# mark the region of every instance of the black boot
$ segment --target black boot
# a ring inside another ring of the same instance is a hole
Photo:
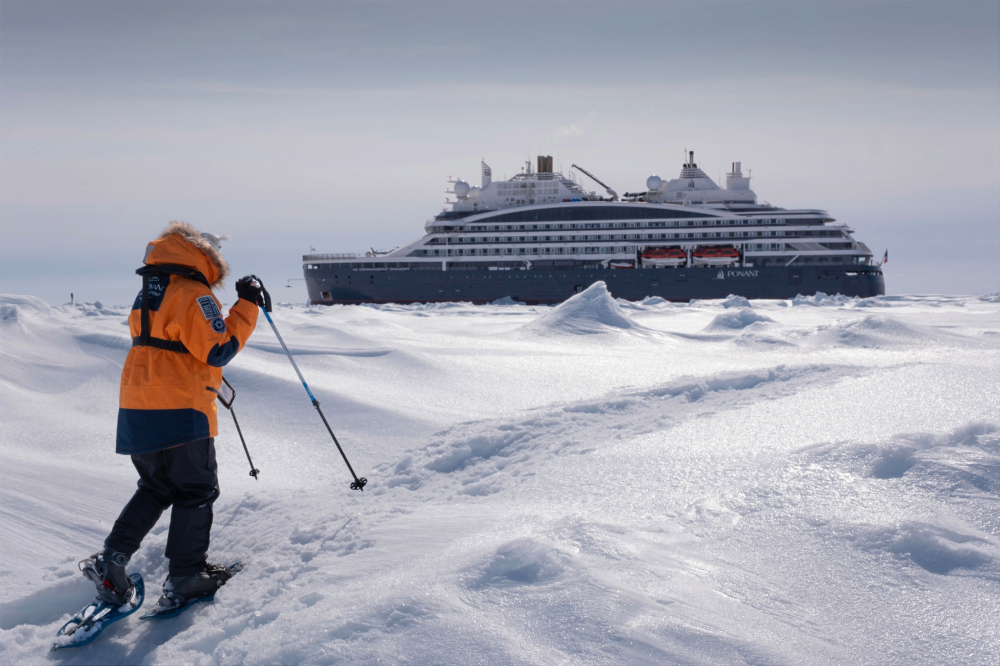
[[[169,576],[163,585],[163,594],[157,604],[157,608],[154,612],[161,613],[185,606],[193,601],[214,595],[217,590],[229,580],[231,574],[225,566],[208,563],[204,571],[192,575],[182,576]]]
[[[125,571],[125,566],[129,561],[129,556],[107,548],[101,553],[96,553],[90,557],[80,562],[78,566],[86,577],[94,582],[97,588],[98,596],[109,605],[120,606],[132,601],[134,590],[134,584]]]

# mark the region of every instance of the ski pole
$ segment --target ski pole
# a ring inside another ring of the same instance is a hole
[[[249,276],[260,284],[264,303],[258,303],[264,311],[266,318],[290,362],[313,405],[316,409],[339,451],[354,480],[350,485],[351,490],[363,490],[367,482],[366,478],[357,476],[355,472],[320,407],[320,403],[313,395],[291,354],[276,327],[270,315],[272,308],[271,299],[261,279],[254,275]]]
[[[238,432],[251,469],[249,475],[258,480],[259,469],[255,468],[253,464],[238,422],[234,409],[230,408],[230,411],[233,417],[236,428]]]
[[[229,382],[223,377],[223,384],[217,392],[217,398],[231,413],[243,447],[247,458],[251,468],[250,475],[258,480],[259,469],[255,468],[253,464],[233,407],[233,403],[235,399],[235,391]]]

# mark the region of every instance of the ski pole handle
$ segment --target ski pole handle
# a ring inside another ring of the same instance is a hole
[[[250,277],[260,285],[261,291],[261,296],[256,304],[264,309],[266,313],[272,312],[272,303],[270,295],[266,289],[262,280],[258,276],[251,274]]]

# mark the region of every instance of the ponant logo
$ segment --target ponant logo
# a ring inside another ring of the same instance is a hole
[[[727,272],[727,277],[758,277],[759,271],[757,270],[731,270]],[[720,275],[722,272],[720,270]]]

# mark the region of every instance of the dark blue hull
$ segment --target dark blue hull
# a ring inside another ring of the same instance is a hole
[[[598,281],[604,281],[614,297],[639,301],[649,296],[658,296],[671,301],[723,298],[731,294],[760,299],[783,299],[820,292],[847,296],[868,297],[885,294],[883,274],[878,267],[801,266],[797,267],[724,268],[714,267],[611,269],[448,270],[422,270],[410,268],[351,268],[336,264],[320,264],[305,268],[305,275],[310,303],[317,304],[411,303],[463,301],[481,304],[508,297],[531,304],[551,304],[560,302]]]

